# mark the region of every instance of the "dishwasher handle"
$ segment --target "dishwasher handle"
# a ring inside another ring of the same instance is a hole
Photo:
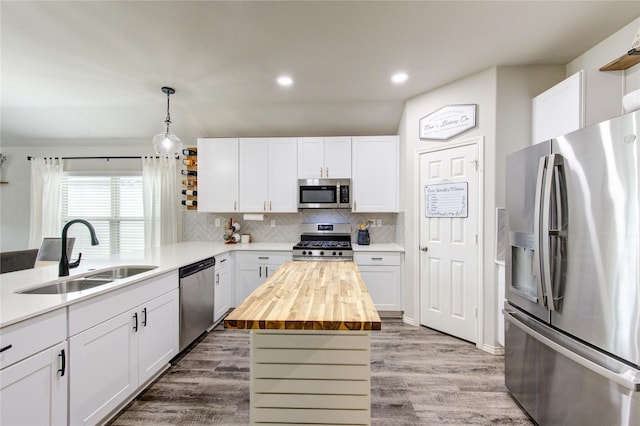
[[[215,263],[215,258],[211,257],[203,260],[183,267],[179,269],[179,275],[180,279],[184,278],[209,268],[214,267]]]

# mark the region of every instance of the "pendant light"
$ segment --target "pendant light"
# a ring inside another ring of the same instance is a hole
[[[170,95],[175,94],[175,89],[168,87],[162,87],[161,91],[167,95],[167,115],[165,121],[166,130],[154,136],[153,143],[156,154],[164,156],[179,156],[182,150],[182,144],[180,139],[174,134],[169,131],[169,127],[171,123],[170,116]]]

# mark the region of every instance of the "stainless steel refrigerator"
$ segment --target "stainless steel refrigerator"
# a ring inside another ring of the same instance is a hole
[[[640,425],[640,110],[527,148],[509,155],[506,167],[506,207],[510,242],[506,255],[505,354],[505,372],[507,389],[539,425]]]

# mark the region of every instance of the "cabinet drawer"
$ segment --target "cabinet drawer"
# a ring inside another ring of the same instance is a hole
[[[229,266],[231,263],[231,257],[230,253],[226,253],[219,255],[215,256],[215,268],[216,270],[220,270],[222,268]]]
[[[122,289],[107,293],[86,301],[69,306],[69,336],[72,336],[116,316],[141,304],[148,300],[178,288],[179,280],[178,270],[174,270],[165,274],[147,279],[130,285]]]
[[[292,257],[291,252],[236,252],[236,261],[240,264],[244,263],[267,264],[280,264],[285,262],[291,260]]]
[[[400,265],[401,261],[401,253],[383,252],[358,252],[354,254],[354,260],[357,265]]]
[[[0,348],[4,349],[0,354],[0,368],[4,368],[25,358],[65,340],[66,338],[66,308],[62,308],[55,311],[35,317],[7,327],[0,329]]]

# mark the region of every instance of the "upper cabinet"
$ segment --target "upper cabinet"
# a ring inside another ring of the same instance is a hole
[[[198,210],[210,212],[234,212],[239,211],[239,183],[238,166],[239,144],[238,138],[199,138],[197,142],[198,150]]]
[[[297,212],[297,138],[240,138],[239,143],[239,210],[245,212]]]
[[[398,136],[368,136],[366,137],[352,137],[352,144],[352,186],[353,212],[399,212],[399,141]]]
[[[298,138],[298,178],[302,179],[317,178],[351,178],[351,137],[305,137],[303,138]]]

